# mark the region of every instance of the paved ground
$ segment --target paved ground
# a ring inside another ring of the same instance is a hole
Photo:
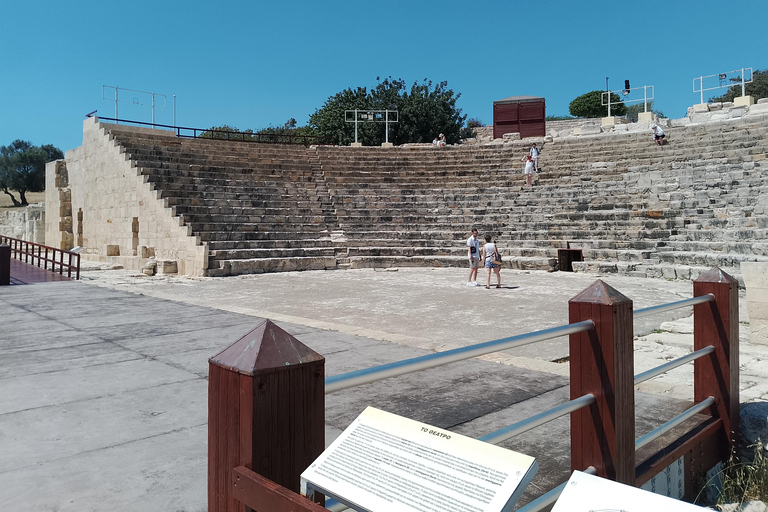
[[[0,335],[0,501],[0,510],[27,511],[137,510],[200,511],[206,510],[207,359],[254,327],[263,317],[272,319],[325,357],[328,375],[567,323],[567,300],[591,284],[597,278],[576,274],[504,271],[504,289],[466,288],[464,271],[457,269],[404,269],[394,272],[368,270],[286,273],[216,279],[141,276],[123,271],[83,271],[83,282],[53,282],[0,289],[0,312],[5,327]],[[327,396],[327,439],[329,443],[367,404],[473,436],[483,435],[567,399],[567,364],[554,362],[566,356],[564,338],[470,361]],[[681,311],[635,327],[649,336],[637,340],[637,372],[691,349],[688,312]],[[549,424],[545,432],[526,434],[504,445],[539,457],[541,469],[532,489],[546,489],[562,481],[567,463],[568,422],[564,418]],[[604,281],[635,301],[635,309],[691,296],[691,283],[605,276]],[[768,400],[768,388],[758,362],[768,350],[745,343],[746,322],[742,327],[742,397]],[[661,404],[656,396],[638,393],[639,434],[676,407],[674,400]],[[671,397],[690,398],[690,369],[683,368],[643,389]]]

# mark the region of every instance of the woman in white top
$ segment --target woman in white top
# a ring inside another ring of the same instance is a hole
[[[498,251],[495,243],[491,242],[491,236],[486,234],[485,239],[486,243],[483,249],[484,266],[487,268],[487,282],[486,289],[490,289],[491,271],[495,272],[497,279],[497,284],[496,288],[501,288],[500,265],[494,262]]]
[[[524,173],[526,180],[527,186],[532,186],[532,182],[534,169],[534,163],[532,158],[530,155],[526,155],[521,160],[525,162]]]

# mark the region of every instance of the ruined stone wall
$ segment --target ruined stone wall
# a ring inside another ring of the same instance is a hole
[[[11,208],[0,210],[0,234],[11,237],[43,245],[45,245],[45,203],[40,203],[27,206],[23,208]]]
[[[207,266],[208,250],[194,236],[172,216],[171,211],[145,181],[129,158],[99,124],[95,117],[84,120],[83,145],[65,153],[65,167],[53,165],[46,168],[46,200],[48,211],[45,228],[48,245],[64,248],[82,246],[83,259],[120,264],[126,268],[140,270],[153,256],[158,260],[177,262],[178,272],[189,275],[203,275]]]

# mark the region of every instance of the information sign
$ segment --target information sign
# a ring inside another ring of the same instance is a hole
[[[305,495],[320,492],[360,512],[494,512],[511,511],[538,468],[535,458],[458,434],[376,409],[369,406],[301,476],[302,491]]]
[[[643,512],[652,511],[675,512],[701,512],[707,509],[669,497],[578,471],[574,471],[553,508],[551,512]]]

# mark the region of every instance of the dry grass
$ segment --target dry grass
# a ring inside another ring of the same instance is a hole
[[[45,201],[45,192],[31,192],[26,194],[27,199],[30,204],[40,203]],[[8,195],[1,191],[0,192],[0,208],[9,208],[13,207],[13,203],[11,199]],[[14,197],[18,200],[20,199],[17,192],[13,191]]]

